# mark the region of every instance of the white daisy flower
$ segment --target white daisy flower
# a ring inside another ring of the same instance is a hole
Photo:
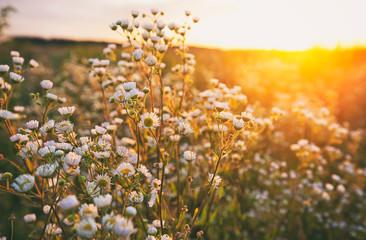
[[[116,235],[126,239],[135,231],[134,226],[131,220],[121,216],[117,216],[116,218],[116,222],[114,225],[113,230]]]
[[[118,146],[117,149],[116,154],[117,152],[118,156],[123,157],[128,157],[130,155],[129,152],[129,151],[126,147],[122,146]]]
[[[195,153],[191,151],[185,151],[184,154],[184,159],[189,162],[196,160],[197,158]]]
[[[142,203],[144,198],[143,193],[141,192],[137,193],[136,191],[132,191],[129,196],[129,200],[134,203]]]
[[[100,188],[97,183],[93,181],[94,182],[87,182],[86,191],[87,192],[89,196],[94,197],[96,197],[100,195]]]
[[[40,65],[39,64],[36,60],[32,59],[29,61],[29,66],[35,68],[36,68]]]
[[[23,218],[26,223],[28,223],[35,222],[36,220],[36,215],[34,214],[28,214],[23,217]]]
[[[69,107],[62,107],[58,109],[58,112],[63,116],[68,117],[72,115],[76,108],[74,107],[76,106],[73,106]]]
[[[41,177],[45,178],[49,177],[55,172],[57,165],[53,164],[44,164],[46,165],[42,165],[37,168],[37,171]]]
[[[116,223],[116,216],[114,216],[113,212],[110,214],[105,214],[107,215],[103,216],[102,221],[103,226],[108,230],[112,230],[114,227]]]
[[[44,135],[49,132],[53,129],[55,125],[55,121],[54,120],[50,120],[48,121],[44,124],[44,125],[39,128],[39,131]]]
[[[47,99],[52,102],[57,100],[58,98],[58,96],[54,94],[50,93],[47,93],[46,96]]]
[[[78,165],[81,159],[81,156],[73,152],[70,152],[66,154],[63,158],[64,163],[65,163],[70,166],[74,166]]]
[[[16,73],[12,72],[9,73],[10,79],[11,79],[13,83],[20,83],[24,81],[25,80],[24,77],[23,77],[20,75]]]
[[[32,142],[27,142],[26,146],[22,147],[20,151],[19,152],[20,156],[24,159],[32,157],[33,155],[37,153],[39,145],[37,142],[31,141]]]
[[[146,64],[151,67],[154,66],[155,66],[157,60],[155,56],[151,55],[146,58],[145,59]]]
[[[141,117],[140,126],[146,129],[147,128],[151,129],[155,129],[160,126],[160,121],[158,117],[155,113],[144,113]]]
[[[79,205],[79,201],[77,199],[75,195],[69,195],[65,198],[64,198],[60,201],[60,205],[62,209],[66,211],[71,209],[74,208]]]
[[[153,207],[156,202],[158,194],[157,196],[157,190],[153,189],[150,193],[150,195],[151,195],[149,200],[148,203],[149,207]]]
[[[49,223],[46,227],[45,233],[49,235],[58,235],[62,233],[61,227],[60,229],[56,224],[52,223]]]
[[[189,124],[190,123],[183,122],[179,122],[178,129],[179,134],[184,135],[182,136],[186,136],[192,133],[194,133],[194,132]]]
[[[35,181],[35,177],[29,174],[25,174],[18,176],[15,180],[15,182],[10,185],[18,192],[27,192],[33,188]]]
[[[4,73],[8,72],[10,67],[7,65],[0,65],[0,73]]]
[[[248,122],[254,120],[253,114],[250,112],[243,112],[242,111],[241,116],[245,122]]]
[[[212,183],[212,187],[217,188],[218,188],[219,185],[222,180],[220,176],[216,175]],[[209,173],[208,174],[208,182],[211,183],[213,176],[213,174]]]
[[[136,82],[126,82],[122,84],[124,90],[127,92],[131,90],[136,88]]]
[[[117,173],[121,176],[126,178],[131,176],[135,174],[135,170],[132,164],[130,163],[123,163],[119,165],[117,169]]]
[[[95,204],[98,208],[102,208],[110,206],[112,201],[112,196],[111,194],[107,194],[103,196],[101,195],[98,197],[94,197],[93,200]]]
[[[40,123],[36,120],[30,120],[32,121],[28,121],[25,125],[28,129],[33,130],[37,128],[38,128],[39,124]]]
[[[236,130],[240,130],[244,128],[245,124],[244,120],[240,118],[236,117],[233,119],[233,125]]]
[[[95,219],[98,214],[98,210],[96,206],[93,204],[89,204],[83,203],[85,204],[82,204],[79,210],[79,215],[83,218],[90,218]]]
[[[74,125],[70,122],[66,120],[62,121],[61,121],[55,124],[55,126],[56,130],[62,132],[66,133],[70,133],[73,129],[73,127]]]
[[[162,235],[160,240],[172,240],[172,238],[166,234],[163,235],[163,237]]]
[[[90,238],[92,238],[97,231],[98,229],[95,220],[90,218],[89,218],[81,220],[78,224],[77,223],[76,230],[77,234],[81,237]]]
[[[9,111],[0,109],[0,118],[4,119],[8,119],[12,117],[10,116],[14,115]]]
[[[157,179],[154,179],[151,183],[151,187],[156,190],[159,190],[161,185],[161,180]]]

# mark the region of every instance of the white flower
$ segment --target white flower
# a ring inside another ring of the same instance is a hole
[[[12,60],[14,64],[21,65],[24,63],[24,58],[22,57],[13,57]]]
[[[64,116],[68,117],[72,115],[75,110],[75,107],[73,106],[69,107],[62,107],[58,109],[58,112],[63,116]]]
[[[245,122],[248,122],[254,120],[254,118],[251,112],[243,112],[242,111],[241,116]]]
[[[110,187],[111,181],[110,177],[106,174],[102,175],[98,175],[94,181],[97,185],[99,187],[105,189],[109,189]]]
[[[141,49],[136,49],[133,53],[133,57],[135,61],[140,61],[144,53],[145,52]]]
[[[44,125],[39,128],[39,131],[44,135],[48,132],[49,132],[53,129],[55,125],[55,121],[54,120],[51,120],[47,121]]]
[[[149,227],[149,229],[147,231],[147,233],[151,235],[155,235],[157,233],[157,229],[153,226]]]
[[[132,202],[137,203],[142,203],[144,198],[143,193],[141,192],[137,193],[136,191],[132,191],[129,196],[129,200]]]
[[[161,180],[157,179],[154,179],[151,183],[151,187],[156,190],[159,190],[161,185]]]
[[[79,215],[83,218],[91,218],[95,219],[98,214],[98,210],[97,207],[93,204],[89,204],[83,203],[85,204],[82,204],[79,210]]]
[[[43,208],[43,212],[44,214],[48,214],[51,208],[50,205],[45,205]]]
[[[21,54],[17,51],[14,51],[14,50],[10,52],[11,57],[19,57],[20,55]]]
[[[145,59],[146,64],[149,66],[155,66],[157,60],[155,56],[151,55],[146,58]]]
[[[123,102],[125,98],[125,94],[126,94],[125,90],[119,90],[115,92],[113,96],[114,99],[118,102],[123,103]]]
[[[167,50],[168,46],[166,45],[159,44],[155,44],[155,49],[161,53],[163,53]]]
[[[130,98],[133,99],[138,98],[136,97],[140,96],[140,93],[138,89],[135,88],[129,91],[125,94],[125,98],[126,100]]]
[[[35,181],[35,177],[29,174],[25,174],[18,176],[15,180],[15,182],[10,185],[18,192],[27,192],[33,188]]]
[[[172,240],[172,238],[166,234],[164,234],[161,238],[160,240]]]
[[[56,169],[57,165],[51,164],[44,164],[46,165],[42,165],[37,168],[37,172],[38,172],[40,176],[45,178],[49,177],[53,174]]]
[[[47,93],[46,96],[49,101],[56,101],[58,99],[57,95],[51,93]]]
[[[73,130],[73,126],[75,126],[70,122],[66,120],[59,122],[55,124],[56,131],[57,130],[61,132],[68,133],[69,133]]]
[[[37,128],[38,128],[39,124],[40,123],[36,120],[30,120],[32,121],[28,121],[25,125],[28,129],[33,130]]]
[[[119,165],[117,169],[117,173],[121,176],[126,178],[131,176],[135,174],[135,170],[132,164],[130,163],[123,163]]]
[[[98,134],[102,135],[106,133],[108,131],[104,128],[99,126],[95,126],[95,130],[94,128],[96,134]]]
[[[141,164],[140,164],[139,168],[136,170],[141,173],[146,177],[149,178],[153,177],[152,176],[151,174],[145,165]]]
[[[136,82],[127,82],[122,84],[124,90],[128,92],[129,91],[136,88]]]
[[[144,113],[141,117],[140,126],[146,129],[147,128],[151,129],[155,129],[160,126],[160,121],[158,117],[155,113]]]
[[[93,200],[95,204],[98,208],[103,208],[111,205],[112,199],[112,195],[108,194],[106,194],[106,195],[93,198]]]
[[[192,133],[194,133],[194,132],[189,124],[189,123],[184,122],[180,122],[178,128],[178,132],[182,135],[186,136]]]
[[[86,190],[89,196],[94,197],[96,197],[100,195],[100,188],[97,183],[93,181],[94,182],[87,182]]]
[[[130,155],[129,152],[129,151],[126,147],[122,146],[118,146],[117,149],[116,153],[121,157],[128,157]]]
[[[159,219],[157,219],[152,222],[152,223],[154,227],[159,228],[161,227],[161,223]],[[165,226],[165,221],[162,221],[162,225]]]
[[[196,160],[196,158],[197,158],[195,153],[191,151],[185,151],[184,154],[184,159],[189,162],[192,161]]]
[[[69,210],[73,208],[74,208],[79,205],[79,201],[77,199],[75,195],[70,195],[65,198],[61,200],[60,204],[62,209],[65,210]]]
[[[244,128],[245,124],[244,120],[240,118],[235,117],[233,120],[233,125],[236,130],[242,130],[240,129]]]
[[[66,164],[70,166],[74,166],[78,165],[81,159],[81,156],[73,152],[71,152],[67,153],[64,157],[63,160]]]
[[[0,73],[4,73],[8,72],[10,67],[7,65],[0,65]]]
[[[112,230],[114,227],[116,223],[116,216],[113,215],[113,211],[111,214],[106,214],[102,219],[102,223],[107,230]]]
[[[151,23],[144,23],[142,26],[142,28],[149,32],[154,28],[154,25]]]
[[[99,75],[100,76],[104,75],[106,73],[106,69],[103,67],[95,67],[94,70],[95,74]]]
[[[150,193],[151,194],[150,198],[148,202],[149,207],[155,206],[153,205],[156,203],[157,197],[157,190],[153,189]]]
[[[37,221],[36,220],[36,215],[34,214],[28,214],[23,217],[24,221],[28,223],[33,222]]]
[[[53,86],[53,82],[49,80],[44,80],[40,82],[41,87],[47,90],[50,90]]]
[[[129,216],[135,216],[137,212],[136,208],[132,207],[133,206],[128,206],[126,209],[126,214]]]
[[[8,119],[12,117],[10,116],[14,115],[9,111],[0,109],[0,118],[4,119]]]
[[[49,223],[46,227],[45,233],[49,235],[58,235],[62,233],[62,232],[61,228],[57,227],[57,225],[53,223]]]
[[[92,238],[93,236],[97,231],[97,226],[94,219],[88,218],[80,221],[77,225],[76,230],[77,234],[81,237]]]
[[[133,10],[132,9],[131,14],[134,18],[138,17],[139,13],[137,10]]]
[[[32,142],[27,142],[26,146],[22,147],[19,153],[22,158],[24,159],[32,157],[33,155],[37,153],[39,145],[37,142],[31,141]]]
[[[218,188],[219,185],[222,180],[220,176],[216,175],[213,181],[212,180],[213,177],[213,174],[209,173],[208,174],[208,182],[211,183],[211,180],[212,182],[212,187],[217,188]]]
[[[16,73],[12,72],[10,72],[9,75],[11,80],[15,83],[20,83],[24,81],[24,77],[23,77],[20,75]]]
[[[31,67],[36,68],[40,65],[39,64],[36,60],[32,59],[29,61],[30,68]]]
[[[122,237],[126,239],[134,232],[134,226],[131,220],[123,217],[121,216],[117,216],[116,218],[116,222],[113,229],[114,233],[118,236]]]

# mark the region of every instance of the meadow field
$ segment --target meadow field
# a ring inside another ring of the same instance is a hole
[[[16,37],[0,44],[0,83],[1,87],[0,134],[0,235],[10,239],[267,239],[280,240],[289,239],[366,239],[366,143],[365,139],[366,117],[366,49],[361,47],[328,49],[316,48],[300,51],[256,50],[222,50],[185,45],[185,35],[189,26],[167,26],[157,21],[148,26],[137,26],[130,22],[117,22],[109,26],[128,37],[116,43]],[[165,38],[162,28],[173,33],[174,37]]]

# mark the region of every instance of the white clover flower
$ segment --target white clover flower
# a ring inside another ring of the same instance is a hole
[[[8,119],[12,117],[10,116],[14,115],[9,111],[0,109],[0,118],[4,119]]]
[[[116,235],[126,239],[133,233],[135,229],[134,228],[133,222],[129,219],[126,218],[118,215],[116,218],[116,222],[114,225],[113,230]]]
[[[184,135],[182,136],[187,136],[192,133],[194,133],[194,132],[189,124],[189,123],[184,122],[180,122],[178,126],[178,130],[179,134]]]
[[[98,214],[98,210],[96,206],[93,204],[87,204],[85,203],[81,205],[79,209],[79,214],[82,218],[87,219],[85,218],[90,218],[95,219]]]
[[[126,178],[131,176],[135,174],[135,170],[132,164],[130,163],[123,163],[119,165],[117,169],[117,173],[121,176]]]
[[[49,223],[46,227],[45,233],[49,235],[58,235],[62,233],[61,227],[60,229],[56,224],[52,223]]]
[[[49,80],[42,80],[40,83],[41,87],[47,90],[50,90],[53,86],[53,82]]]
[[[69,133],[73,130],[73,126],[75,126],[70,122],[66,120],[59,122],[55,124],[55,126],[56,130],[62,132],[67,133]]]
[[[129,196],[129,200],[134,203],[142,203],[144,199],[143,193],[141,192],[137,193],[136,191],[132,191]]]
[[[151,67],[154,66],[155,66],[157,60],[155,56],[151,55],[145,58],[145,60],[146,64]]]
[[[46,165],[42,165],[37,168],[37,171],[41,177],[45,178],[49,177],[55,172],[57,165],[53,164],[44,164]]]
[[[222,180],[220,176],[216,175],[213,181],[212,180],[213,177],[213,174],[209,173],[208,174],[208,182],[211,183],[211,180],[212,182],[212,187],[217,188],[218,188],[218,187]]]
[[[152,113],[144,113],[141,117],[140,126],[146,129],[147,128],[151,129],[155,129],[160,126],[160,121],[158,117],[155,113],[151,112]]]
[[[193,161],[197,159],[197,157],[195,153],[191,151],[185,151],[184,154],[184,159],[189,162]]]
[[[157,179],[154,179],[151,183],[151,187],[155,190],[159,190],[161,185],[161,180]]]
[[[36,60],[32,59],[29,61],[30,68],[31,67],[36,68],[40,65],[39,64]]]
[[[94,197],[98,197],[100,194],[100,188],[97,183],[93,181],[94,182],[87,182],[86,191],[87,192],[89,196]]]
[[[93,200],[95,204],[98,208],[102,208],[110,206],[112,201],[112,196],[111,194],[107,194],[105,195],[101,195],[98,197],[94,197]]]
[[[24,58],[22,57],[13,57],[12,60],[14,64],[18,65],[22,65],[24,62]]]
[[[60,205],[62,209],[66,211],[76,207],[79,205],[79,201],[77,199],[75,195],[69,195],[65,198],[64,198],[60,201]]]
[[[20,75],[16,73],[12,72],[10,72],[9,75],[11,80],[15,83],[20,83],[24,81],[25,80],[24,77],[23,77]]]
[[[29,174],[24,174],[19,176],[15,179],[15,182],[10,185],[18,192],[26,192],[30,191],[33,187],[35,182],[35,177]]]
[[[4,73],[8,72],[10,67],[7,65],[0,65],[0,73]]]
[[[94,219],[89,218],[81,220],[78,224],[77,223],[76,230],[77,234],[81,237],[90,238],[92,238],[97,231],[98,229]]]
[[[35,222],[36,220],[36,215],[34,214],[28,214],[23,217],[23,218],[26,223],[28,223]]]

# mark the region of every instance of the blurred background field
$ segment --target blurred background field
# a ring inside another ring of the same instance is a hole
[[[290,103],[304,97],[314,104],[327,107],[336,117],[338,121],[351,129],[366,129],[366,48],[337,48],[333,50],[317,48],[304,51],[250,50],[225,50],[191,47],[189,51],[195,55],[197,64],[192,78],[193,86],[200,90],[205,89],[211,78],[216,78],[229,86],[239,85],[252,103],[257,103],[267,109],[277,107],[285,109],[290,107]],[[18,100],[13,103],[27,106],[31,104],[29,92],[40,91],[39,81],[46,79],[54,81],[56,87],[61,85],[73,78],[78,77],[70,75],[70,70],[77,66],[87,66],[87,58],[103,58],[102,53],[107,44],[103,42],[80,42],[65,40],[48,40],[36,38],[15,38],[0,45],[0,64],[11,64],[10,50],[18,50],[25,59],[36,59],[42,66],[35,72],[29,72],[25,73],[26,80],[14,97]],[[19,230],[25,225],[21,220],[23,215],[30,210],[16,197],[1,193],[0,216],[0,232],[8,234],[10,227],[9,215],[17,211],[16,225]],[[8,135],[5,131],[1,131],[0,143],[1,153],[10,158],[15,158]],[[365,140],[362,141],[357,154],[355,154],[359,167],[366,167],[366,147]],[[175,65],[174,49],[170,49],[164,59],[168,69]],[[301,127],[295,124],[288,128],[282,126],[281,130],[289,136]],[[1,172],[11,170],[8,165],[0,164]],[[23,232],[15,232],[16,240],[24,237]],[[327,239],[339,239],[333,236],[319,234]],[[309,234],[305,239],[312,239],[313,235]],[[79,69],[87,74],[87,68]],[[298,138],[294,137],[290,142],[294,143]]]

